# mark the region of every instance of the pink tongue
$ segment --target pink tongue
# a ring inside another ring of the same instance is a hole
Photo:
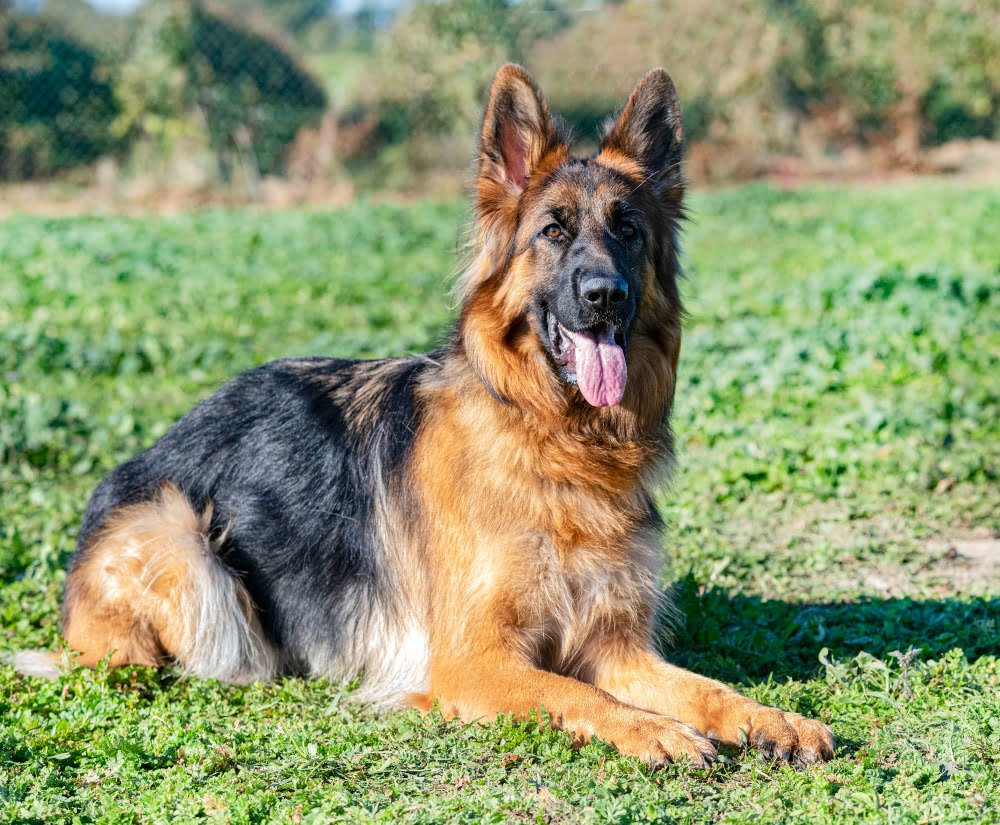
[[[615,343],[613,331],[609,329],[600,334],[581,332],[577,333],[564,330],[575,346],[575,365],[578,387],[588,402],[593,406],[597,407],[617,405],[623,397],[627,375],[627,371],[624,353],[621,347]]]

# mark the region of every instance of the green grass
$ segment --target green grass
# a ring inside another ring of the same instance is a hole
[[[512,721],[468,727],[409,712],[377,717],[347,701],[342,685],[292,679],[240,689],[148,670],[76,671],[53,683],[24,678],[0,664],[0,822],[594,821],[1000,822],[1000,492],[1000,196],[996,191],[923,183],[882,189],[837,189],[787,193],[759,186],[694,197],[686,241],[688,318],[675,422],[681,453],[676,480],[660,501],[672,533],[665,543],[686,621],[669,653],[674,660],[740,686],[759,700],[821,717],[841,739],[834,762],[804,770],[773,766],[756,753],[731,752],[711,771],[651,770],[597,742],[573,751],[568,736]],[[169,424],[234,373],[268,359],[292,354],[381,355],[421,351],[436,343],[454,312],[446,294],[462,217],[460,205],[358,206],[336,213],[210,214],[150,220],[11,218],[0,229],[0,649],[54,645],[62,573],[87,495],[102,474],[162,434]]]

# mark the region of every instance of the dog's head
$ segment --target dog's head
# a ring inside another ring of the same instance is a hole
[[[502,66],[491,86],[482,126],[476,193],[477,254],[460,285],[463,302],[461,339],[471,363],[488,388],[505,402],[539,411],[590,416],[600,413],[661,420],[671,401],[680,336],[680,304],[677,291],[677,232],[682,213],[682,131],[679,104],[672,81],[664,70],[651,70],[637,83],[620,115],[609,123],[595,158],[572,158],[568,141],[531,77],[519,65]]]

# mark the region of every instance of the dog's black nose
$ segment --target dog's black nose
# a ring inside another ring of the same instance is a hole
[[[620,306],[628,298],[628,283],[621,275],[606,273],[587,273],[580,279],[580,293],[584,303],[595,309],[611,309]]]

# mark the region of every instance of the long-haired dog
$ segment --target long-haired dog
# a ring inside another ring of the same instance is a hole
[[[682,759],[704,766],[716,756],[714,743],[752,743],[777,759],[808,763],[833,756],[833,734],[820,722],[762,705],[721,684],[666,663],[654,650],[654,622],[660,604],[661,528],[653,493],[671,462],[673,443],[669,423],[681,338],[677,229],[683,213],[682,128],[677,94],[667,73],[655,69],[641,79],[591,159],[577,159],[530,75],[507,64],[492,83],[482,125],[478,166],[474,257],[458,284],[462,310],[448,344],[427,356],[370,361],[309,358],[278,361],[246,373],[196,408],[153,446],[106,477],[89,501],[66,581],[62,633],[80,664],[177,664],[190,674],[238,683],[295,673],[335,679],[362,676],[361,695],[382,704],[433,707],[468,721],[545,708],[553,724],[587,740],[594,736],[651,762]],[[58,654],[21,654],[21,668],[53,671]]]

